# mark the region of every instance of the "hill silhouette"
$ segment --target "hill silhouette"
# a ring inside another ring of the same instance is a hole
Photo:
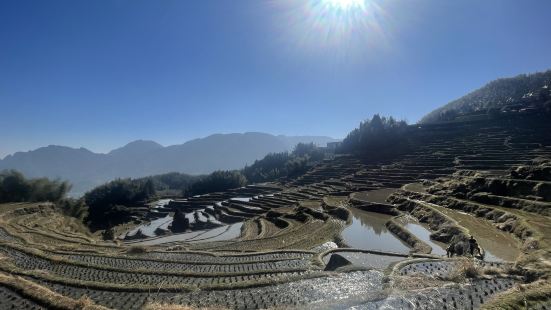
[[[247,132],[248,133],[216,134],[203,138],[192,140],[182,144],[164,147],[153,141],[138,140],[129,143],[106,154],[96,153],[84,148],[74,148],[52,145],[27,152],[19,152],[5,157],[0,163],[0,170],[9,169],[16,169],[28,177],[39,177],[58,178],[70,181],[73,185],[71,194],[76,196],[80,195],[96,186],[117,178],[134,178],[171,172],[181,172],[191,174],[205,174],[218,170],[239,169],[270,153],[289,151],[299,142],[312,143],[324,146],[328,142],[337,140],[328,137],[314,136],[291,137],[287,136],[277,136],[265,133]]]
[[[522,74],[515,77],[497,79],[474,91],[437,109],[431,112],[422,118],[420,123],[429,123],[452,120],[458,116],[475,113],[499,112],[502,109],[506,109],[510,107],[520,108],[525,107],[534,107],[539,108],[545,105],[548,107],[551,106],[551,70],[530,74]]]

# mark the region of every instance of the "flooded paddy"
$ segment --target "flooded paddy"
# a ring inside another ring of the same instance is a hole
[[[396,263],[408,259],[405,257],[393,256],[387,255],[383,255],[360,252],[355,252],[343,250],[344,251],[339,251],[333,252],[323,257],[324,264],[327,264],[333,254],[337,254],[345,258],[353,264],[354,266],[359,267],[379,269],[384,269],[393,263]]]
[[[239,237],[240,235],[242,223],[232,224],[221,222],[215,214],[214,210],[219,207],[223,207],[223,202],[233,202],[235,203],[252,201],[252,197],[233,197],[228,199],[214,202],[214,205],[205,205],[202,209],[192,208],[181,208],[186,219],[191,225],[187,232],[174,235],[165,236],[174,218],[174,211],[165,216],[139,225],[124,233],[119,236],[120,240],[130,236],[128,243],[149,245],[180,241],[191,242],[196,242],[202,240],[214,241],[227,240]],[[164,207],[170,203],[173,199],[163,199],[148,204],[151,208],[150,213],[155,213],[157,209]],[[209,229],[205,229],[203,224],[209,223],[219,227]],[[247,208],[260,211],[261,209],[251,206],[247,206]],[[137,237],[138,232],[141,232],[142,238]],[[165,231],[158,235],[159,230]],[[195,223],[200,225],[194,228]],[[137,238],[130,238],[135,236]]]
[[[468,214],[433,205],[434,208],[457,221],[462,226],[469,230],[470,233],[475,237],[479,244],[486,252],[485,260],[492,261],[514,261],[520,254],[520,243],[510,234],[499,230],[486,220],[478,218]]]
[[[420,223],[409,222],[403,226],[410,232],[418,238],[423,241],[427,244],[432,248],[431,254],[442,255],[446,255],[446,250],[445,250],[447,246],[443,243],[435,241],[430,238],[431,232],[430,230]]]
[[[514,261],[520,254],[521,243],[509,233],[504,232],[498,229],[490,222],[484,219],[478,218],[469,214],[462,212],[445,208],[431,203],[431,206],[444,214],[457,221],[459,225],[467,229],[475,237],[479,244],[485,251],[485,260],[492,261]],[[423,193],[427,191],[421,183],[412,183],[405,186],[406,190]],[[422,238],[422,234],[417,236],[424,241],[427,241]],[[433,254],[439,254],[435,252],[433,246]]]
[[[189,232],[188,233],[176,234],[157,238],[134,242],[131,244],[144,246],[151,245],[156,245],[175,242],[199,242],[222,241],[234,239],[239,237],[241,233],[241,227],[243,223],[236,223],[231,225],[227,225],[208,230]]]
[[[152,221],[146,224],[139,225],[125,234],[120,237],[124,238],[126,236],[134,236],[137,232],[141,230],[142,234],[148,237],[155,237],[156,235],[155,231],[159,228],[162,229],[167,230],[169,225],[173,220],[173,216],[167,215],[166,217],[160,218]]]
[[[352,197],[357,200],[376,203],[386,203],[386,199],[391,195],[399,189],[395,188],[384,188],[382,189],[354,193],[353,192]]]
[[[354,208],[349,208],[352,214],[352,223],[344,229],[341,235],[347,245],[354,248],[369,250],[374,250],[399,253],[409,253],[410,247],[399,239],[386,228],[385,223],[392,218],[392,216],[378,213],[364,211]]]
[[[235,197],[230,199],[232,201],[233,201],[250,202],[252,198],[250,197]]]

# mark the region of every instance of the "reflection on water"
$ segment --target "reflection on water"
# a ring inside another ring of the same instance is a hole
[[[427,228],[420,224],[416,223],[407,223],[404,227],[411,233],[419,239],[423,241],[427,244],[432,247],[432,254],[442,255],[446,255],[446,244],[442,243],[430,239],[431,232]]]
[[[133,244],[138,245],[155,245],[173,242],[201,242],[220,241],[234,239],[240,237],[242,223],[235,223],[235,224],[219,227],[208,230],[185,233],[172,235],[138,242],[134,242]]]
[[[403,257],[399,257],[383,255],[372,254],[368,253],[354,252],[339,251],[337,252],[333,252],[334,254],[338,254],[350,261],[354,266],[369,268],[382,269],[386,268],[392,263],[398,262],[407,259]],[[332,254],[331,254],[324,257],[323,259],[326,265],[328,263]]]
[[[126,234],[129,236],[133,236],[140,230],[145,236],[152,237],[156,236],[155,231],[158,228],[164,229],[168,229],[169,224],[173,221],[173,217],[169,215],[168,216],[154,220],[146,224],[141,225],[133,229]]]
[[[350,247],[371,250],[375,250],[402,253],[409,253],[410,249],[407,245],[387,230],[385,223],[393,216],[365,211],[354,208],[349,208],[353,216],[352,224],[344,229],[342,233],[342,236],[344,240]]]
[[[251,197],[235,197],[230,199],[230,200],[236,201],[249,202],[251,199]]]

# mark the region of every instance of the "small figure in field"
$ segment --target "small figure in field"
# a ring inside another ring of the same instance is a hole
[[[483,250],[480,246],[480,244],[477,249],[477,250],[479,254],[479,259],[483,261],[485,257],[485,251],[483,251]]]
[[[446,249],[446,254],[448,258],[454,257],[453,256],[455,253],[455,243],[453,243],[449,245]]]
[[[469,241],[469,248],[471,256],[474,256],[475,251],[478,251],[480,253],[479,247],[477,242],[475,238],[471,235]]]

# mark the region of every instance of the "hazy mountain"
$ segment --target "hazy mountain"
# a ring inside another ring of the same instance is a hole
[[[239,169],[270,153],[291,150],[298,142],[312,142],[323,147],[327,142],[338,141],[329,137],[307,136],[296,137],[290,136],[276,136],[263,133],[250,132],[241,134],[216,134],[204,138],[191,140],[183,144],[164,147],[156,142],[140,140],[129,143],[106,154],[95,153],[83,148],[76,149],[68,147],[51,145],[27,152],[18,152],[0,160],[0,170],[7,169],[15,169],[30,177],[38,177],[59,178],[69,180],[73,185],[72,195],[79,195],[95,186],[116,178],[139,177],[170,172],[180,172],[192,174],[203,174],[222,169]]]
[[[133,156],[136,154],[142,154],[153,151],[158,150],[164,147],[158,143],[153,141],[143,140],[137,140],[132,142],[131,142],[120,148],[115,149],[108,153],[109,155],[121,157],[128,156]]]
[[[550,99],[551,81],[551,70],[532,74],[523,74],[515,77],[498,79],[491,82],[480,88],[431,112],[421,119],[420,123],[430,123],[448,119],[452,119],[458,114],[499,109],[507,105],[531,105],[544,104]]]

